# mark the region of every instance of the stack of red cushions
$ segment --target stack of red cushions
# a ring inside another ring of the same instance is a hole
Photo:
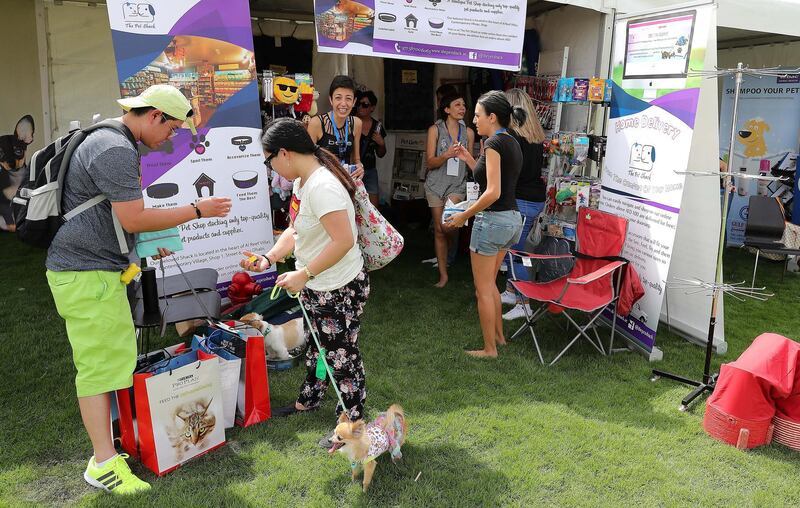
[[[767,333],[757,337],[748,349],[733,363],[722,365],[719,378],[713,393],[708,401],[703,426],[709,435],[724,442],[743,448],[751,448],[768,444],[773,438],[773,420],[776,416],[776,408],[779,418],[785,415],[790,423],[796,423],[798,431],[783,430],[787,437],[797,433],[797,446],[800,446],[800,376],[796,375],[800,353],[800,344],[776,334]],[[776,419],[775,432],[777,441],[778,427]]]

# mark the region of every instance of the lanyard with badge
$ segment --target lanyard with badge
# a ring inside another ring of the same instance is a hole
[[[450,158],[447,162],[446,175],[455,177],[459,176],[460,162],[459,158]],[[449,148],[454,142],[450,134],[449,130],[445,123],[445,128],[449,142],[447,148]],[[462,126],[460,122],[458,125],[458,133],[456,142],[461,140],[462,134]]]
[[[335,137],[340,160],[345,167],[350,164],[346,159],[346,153],[350,144],[349,139],[349,134],[350,120],[348,116],[346,119],[344,129],[344,134],[343,139],[340,135],[339,129],[335,122],[332,111],[329,114]]]

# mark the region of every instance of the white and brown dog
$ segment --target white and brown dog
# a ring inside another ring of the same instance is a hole
[[[406,419],[402,407],[397,404],[393,404],[373,422],[366,424],[362,419],[352,423],[347,417],[346,413],[342,412],[331,439],[332,446],[329,450],[329,455],[338,452],[347,456],[351,460],[352,479],[355,480],[361,468],[364,472],[362,484],[364,493],[368,488],[377,465],[375,458],[388,451],[394,463],[402,458],[401,447],[405,442],[405,437],[407,433]]]
[[[281,325],[272,325],[263,320],[263,316],[257,313],[250,313],[241,317],[239,321],[260,331],[264,335],[267,357],[270,359],[275,359],[286,360],[290,358],[288,351],[305,345],[306,341],[304,330],[303,318],[299,318],[289,321]]]

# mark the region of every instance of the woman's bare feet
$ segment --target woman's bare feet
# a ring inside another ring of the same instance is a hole
[[[440,280],[435,284],[435,287],[440,288],[444,288],[447,283],[449,279],[447,276],[441,277],[443,276],[440,276]]]
[[[466,351],[466,354],[476,358],[495,358],[498,356],[496,351],[492,352],[488,352],[484,350],[475,350],[471,351]]]
[[[496,337],[495,341],[497,345],[507,345],[507,342],[504,337],[500,336]]]

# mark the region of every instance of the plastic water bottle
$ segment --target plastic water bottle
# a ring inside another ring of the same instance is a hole
[[[747,187],[748,181],[744,178],[737,178],[737,192],[739,196],[747,196],[748,192],[747,191]],[[746,174],[747,170],[747,167],[740,167],[740,174]]]

